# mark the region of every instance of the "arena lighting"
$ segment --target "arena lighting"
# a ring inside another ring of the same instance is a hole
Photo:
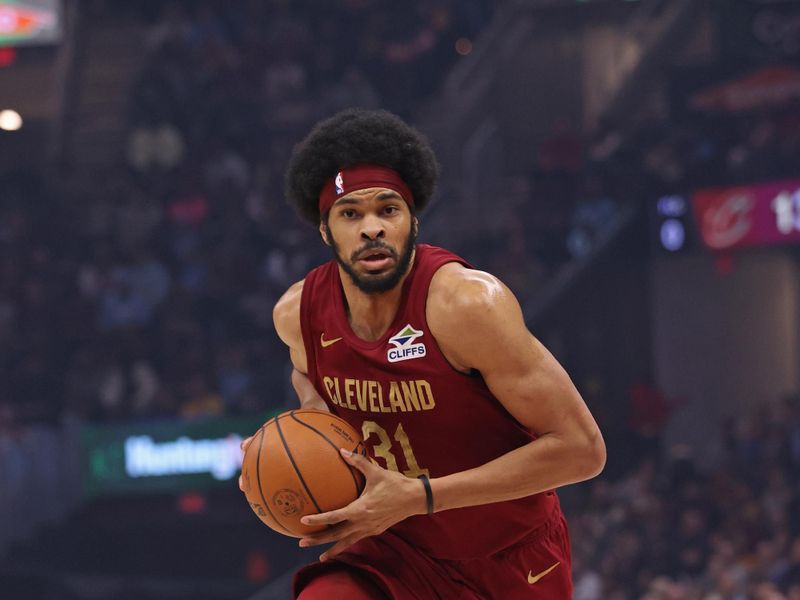
[[[207,507],[206,497],[198,492],[192,491],[181,494],[178,498],[177,506],[180,511],[186,514],[200,514],[206,511]]]
[[[463,56],[470,54],[473,48],[473,44],[469,39],[465,38],[459,38],[455,43],[455,48],[457,53]]]
[[[660,234],[662,245],[666,250],[673,252],[679,251],[685,245],[686,237],[685,227],[681,221],[674,219],[667,219],[661,226]]]
[[[0,47],[0,68],[7,67],[15,63],[16,57],[16,49],[13,47]]]
[[[22,127],[23,121],[19,113],[13,110],[8,109],[0,111],[0,129],[7,131],[14,131],[18,130]]]

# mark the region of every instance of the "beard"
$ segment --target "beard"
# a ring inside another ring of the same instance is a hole
[[[362,292],[370,295],[384,293],[394,288],[408,271],[414,251],[418,232],[416,225],[412,223],[411,228],[400,254],[380,240],[371,240],[352,253],[348,262],[342,258],[339,247],[329,228],[327,233],[336,261],[348,275],[355,286]],[[379,249],[389,254],[395,261],[395,266],[383,273],[358,274],[352,265],[356,263],[360,255],[366,251]]]

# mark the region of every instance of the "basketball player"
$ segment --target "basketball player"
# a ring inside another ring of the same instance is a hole
[[[294,596],[302,600],[387,598],[400,599],[569,599],[572,594],[569,536],[554,488],[596,476],[605,464],[605,446],[597,425],[564,369],[526,328],[517,300],[503,283],[444,249],[417,243],[418,214],[431,198],[438,170],[433,152],[422,136],[389,112],[348,110],[318,124],[294,152],[287,174],[287,195],[300,214],[319,228],[323,242],[332,248],[333,258],[290,287],[274,308],[274,322],[280,338],[287,344],[294,369],[291,379],[303,407],[326,408],[349,422],[363,434],[370,458],[341,452],[347,462],[364,473],[367,484],[361,497],[342,509],[303,518],[304,523],[329,525],[325,531],[300,540],[301,547],[336,542],[319,559],[295,575]]]

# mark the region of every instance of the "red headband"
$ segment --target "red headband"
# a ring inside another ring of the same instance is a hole
[[[372,187],[380,187],[390,189],[398,193],[410,207],[414,207],[414,200],[409,188],[400,176],[395,170],[384,166],[367,164],[360,164],[340,170],[336,175],[325,183],[319,195],[319,209],[321,215],[325,214],[339,198],[351,192]]]

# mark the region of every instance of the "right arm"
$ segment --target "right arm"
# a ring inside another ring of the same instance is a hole
[[[300,313],[300,305],[304,281],[300,281],[292,285],[277,302],[273,310],[273,319],[276,331],[281,340],[288,346],[293,369],[291,379],[294,388],[300,401],[301,408],[311,408],[323,410],[328,410],[325,403],[311,383],[307,375],[307,359],[302,335]]]
[[[293,368],[291,376],[291,381],[300,401],[301,408],[310,408],[328,411],[327,406],[312,384],[307,375],[307,359],[302,334],[300,316],[300,304],[303,286],[303,280],[292,285],[277,302],[273,310],[273,321],[279,337],[288,347]],[[241,444],[242,452],[246,450],[252,440],[252,436],[243,440]],[[241,475],[239,481],[239,487],[242,488]]]

